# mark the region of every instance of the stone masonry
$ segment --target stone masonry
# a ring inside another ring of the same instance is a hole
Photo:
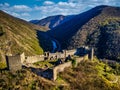
[[[13,56],[6,56],[6,61],[8,69],[13,72],[18,70],[22,69],[22,66],[21,59],[20,55],[17,55]]]
[[[51,53],[47,52],[43,55],[28,56],[25,56],[24,53],[15,55],[13,56],[6,56],[6,60],[7,66],[10,71],[16,71],[21,69],[22,68],[22,64],[33,63],[40,61],[42,61],[46,60],[46,58],[50,60],[55,59],[64,58],[68,57],[68,55],[72,56],[70,55],[75,55],[76,51],[76,49],[72,49],[74,50],[64,50],[63,52]],[[90,49],[89,57],[92,61],[93,58],[94,50],[92,49],[94,48]]]
[[[57,78],[57,74],[60,72],[64,71],[65,68],[70,67],[72,66],[72,62],[70,61],[68,62],[67,62],[63,64],[61,64],[53,68],[53,80],[54,82]],[[76,58],[76,66],[78,64],[83,60],[88,60],[88,54],[86,54],[86,55],[82,57]]]

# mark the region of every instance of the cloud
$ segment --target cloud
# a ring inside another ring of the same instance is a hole
[[[5,10],[9,9],[9,6],[11,6],[7,3],[0,3],[0,10]]]
[[[28,7],[30,6],[24,5],[14,5],[12,6],[8,3],[1,3],[0,6],[0,10],[2,10],[7,13],[16,17],[25,19],[30,17],[31,15],[28,13],[32,12],[32,8]]]
[[[27,5],[14,5],[12,6],[8,3],[1,3],[0,6],[0,10],[4,10],[5,11],[10,13],[8,14],[11,14],[15,16],[17,16],[21,18],[25,18],[25,20],[27,16],[28,17],[31,19],[41,19],[41,18],[53,15],[57,15],[60,14],[65,15],[78,14],[82,12],[86,11],[96,6],[101,5],[107,5],[116,6],[120,6],[120,4],[119,0],[69,0],[62,2],[64,1],[60,0],[56,2],[55,1],[57,0],[35,0],[37,3],[34,3],[36,4],[32,7],[31,7]],[[38,4],[39,1],[40,4]]]
[[[1,3],[0,6],[0,10],[12,12],[28,12],[32,11],[32,8],[28,7],[30,6],[24,5],[18,5],[10,6],[10,4],[8,3]]]
[[[29,7],[25,5],[15,5],[12,7],[10,8],[16,11],[17,12],[22,12],[29,11],[33,10]]]
[[[57,3],[50,1],[44,1],[43,5],[41,6],[36,6],[33,8],[41,13],[41,17],[45,17],[47,16],[60,14],[67,15],[74,14],[78,14],[82,12],[86,11],[96,6],[101,5],[106,5],[117,6],[115,5],[120,6],[120,4],[119,0],[69,0],[65,2],[60,1]]]
[[[28,13],[21,13],[21,16],[26,16],[24,17],[29,16],[31,15]]]
[[[56,4],[54,2],[50,1],[46,1],[42,4],[47,5],[51,5]]]
[[[11,16],[12,15],[16,17],[20,17],[20,14],[13,12],[11,12]]]
[[[3,11],[11,15],[16,17],[20,17],[20,14],[15,12],[7,11],[5,10]]]
[[[44,4],[41,6],[35,6],[34,9],[39,11],[40,12],[42,17],[46,17],[47,16],[61,14],[65,15],[76,14],[80,13],[82,10],[83,8],[84,10],[83,6],[84,7],[82,4],[78,4],[73,2],[58,2],[58,3],[50,5],[44,5]]]
[[[2,3],[1,2],[0,7],[8,7],[11,6],[7,3]]]

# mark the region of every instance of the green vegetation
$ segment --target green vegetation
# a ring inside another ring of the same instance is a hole
[[[99,61],[96,59],[93,60],[95,61],[82,61],[78,66],[78,67],[73,68],[69,68],[65,69],[65,71],[60,74],[59,77],[66,82],[69,86],[69,90],[102,90],[100,89],[105,90],[119,90],[120,88],[120,76],[119,76],[112,71],[116,71],[115,69],[109,66],[109,65]]]
[[[97,57],[101,58],[105,58],[115,60],[120,60],[120,27],[120,11],[119,7],[115,7],[107,6],[109,7],[104,7],[98,15],[95,15],[89,20],[85,23],[81,25],[86,18],[83,16],[82,15],[83,19],[84,20],[80,20],[80,21],[76,19],[76,23],[70,26],[68,26],[72,28],[67,28],[65,29],[67,34],[68,34],[70,38],[66,39],[66,34],[62,33],[61,32],[62,36],[65,35],[65,38],[66,40],[63,39],[62,44],[62,48],[69,49],[79,48],[80,47],[84,45],[85,46],[91,46],[95,48],[95,53]],[[71,35],[72,30],[77,32],[72,36]],[[75,26],[74,25],[76,24],[80,24],[79,27]],[[57,33],[57,29],[59,30],[60,26],[59,28],[56,27],[56,31]],[[62,31],[65,28],[61,28]],[[71,24],[69,23],[69,21],[67,25]],[[97,9],[93,12],[95,13],[95,12]],[[87,14],[89,15],[89,13]],[[87,17],[89,18],[89,16]],[[74,28],[72,27],[74,26]]]
[[[3,71],[5,72],[0,73],[0,90],[14,90],[12,89],[17,90],[15,89],[20,90],[55,90],[53,89],[57,87],[56,86],[53,82],[42,78],[31,72],[28,68],[28,70],[23,69],[25,70],[22,70],[18,71],[14,74],[7,71]],[[59,89],[58,87],[57,89]]]
[[[75,67],[76,67],[76,63],[77,64],[75,59],[72,59],[72,66]]]
[[[110,17],[105,19],[104,18],[103,22],[99,22],[100,26],[105,26],[110,24],[111,23],[117,23],[115,22],[120,20],[120,18],[114,17]],[[115,24],[113,25],[117,25],[119,24]]]
[[[0,62],[0,69],[5,69],[7,67],[5,62]]]
[[[0,36],[2,36],[5,32],[4,33],[3,28],[4,27],[0,26]]]
[[[109,18],[107,19],[102,23],[107,22],[109,23],[107,24],[106,24],[100,27],[101,33],[100,31],[101,35],[101,38],[98,40],[100,40],[98,44],[100,45],[98,49],[99,53],[99,57],[101,55],[105,58],[115,59],[119,60],[120,53],[119,49],[120,51],[119,47],[120,49],[119,45],[120,47],[119,40],[120,36],[119,38],[120,34],[119,35],[120,26],[120,21],[119,23],[120,19],[116,18]]]
[[[45,28],[43,27],[38,26],[34,25],[22,20],[11,16],[1,11],[0,12],[0,54],[4,55],[7,54],[16,54],[20,53],[25,52],[26,55],[32,55],[39,54],[43,54],[43,50],[40,44],[39,45],[39,41],[37,35],[37,31],[35,30],[45,30]],[[0,60],[3,60],[3,58],[0,58]]]
[[[42,61],[34,63],[33,65],[34,65],[39,68],[47,68],[45,67],[49,68],[53,67],[56,61],[57,60],[51,60],[53,61],[49,60],[45,60],[47,61]]]
[[[120,75],[120,64],[116,62],[117,63],[112,63],[108,65],[110,66],[114,69],[113,72],[114,74],[119,75]]]
[[[58,74],[58,76],[57,80],[53,82],[53,81],[45,79],[40,76],[38,76],[34,73],[32,72],[30,68],[25,68],[21,70],[17,71],[15,72],[17,73],[12,73],[8,71],[1,71],[0,74],[0,90],[12,89],[25,90],[102,90],[120,90],[120,64],[118,63],[109,63],[111,64],[104,63],[100,61],[96,58],[95,57],[93,61],[86,60],[79,63],[77,67],[70,68],[70,67],[65,69],[65,71]],[[43,66],[48,65],[50,68],[51,66],[50,61],[47,61],[39,63],[41,62],[34,63],[35,66],[40,68],[42,67],[46,68]],[[74,61],[73,61],[74,63],[76,62]]]
[[[111,59],[120,60],[120,42],[119,44],[120,40],[119,42],[120,36],[120,18],[110,17],[112,18],[107,18],[100,22],[99,20],[99,25],[97,27],[93,32],[92,30],[92,33],[88,35],[86,41],[86,45],[94,46],[95,48],[96,55],[101,58],[106,58]]]

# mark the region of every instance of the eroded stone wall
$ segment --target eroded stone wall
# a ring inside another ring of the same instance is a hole
[[[65,71],[63,70],[67,67],[71,67],[72,66],[72,62],[70,61],[65,63],[64,63],[57,66],[53,68],[53,80],[55,81],[57,78],[57,74],[60,72]],[[88,58],[88,54],[84,55],[86,56],[76,58],[76,64],[78,64],[83,60],[87,60]]]
[[[70,56],[75,54],[76,53],[76,49],[72,49],[74,50],[65,50],[62,52],[53,53],[49,53],[47,54],[47,58],[51,60],[53,59],[64,58],[68,57],[69,54]]]
[[[25,56],[25,54],[23,53],[18,55],[12,56],[8,56],[6,57],[7,65],[9,69],[10,70],[14,70],[12,71],[16,70],[14,71],[21,69],[22,68],[22,64],[33,63],[40,61],[44,61],[45,59],[45,55],[41,55],[29,56]],[[63,52],[51,53],[47,53],[50,55],[47,55],[49,60],[51,58],[55,59],[56,57],[56,59],[61,58],[65,58],[69,56],[67,55],[74,55],[76,53],[76,49],[72,50],[64,50]],[[54,70],[55,72],[53,73],[58,73],[59,71],[63,71],[65,67],[67,67],[71,66],[71,62],[66,62],[68,63],[65,63],[54,68]],[[82,59],[83,60],[84,59],[88,59],[88,55],[86,55],[82,58],[77,59],[78,64],[81,60]],[[93,58],[93,53],[89,55],[92,55]],[[56,77],[57,74],[53,75]]]
[[[56,66],[53,70],[53,80],[56,80],[57,78],[57,74],[60,72],[64,71],[65,68],[68,67],[72,66],[72,64],[69,60],[69,62],[67,62],[63,64]]]
[[[24,62],[25,63],[33,63],[41,61],[44,61],[44,55],[37,55],[33,56],[26,56]]]
[[[16,71],[22,69],[22,66],[21,59],[20,55],[17,55],[13,56],[6,56],[6,60],[8,69],[11,71]]]

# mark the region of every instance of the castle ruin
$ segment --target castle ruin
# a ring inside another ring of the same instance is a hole
[[[84,55],[89,54],[89,59],[91,59],[92,61],[94,52],[93,48],[91,49],[85,49],[84,46],[82,51],[77,50],[78,49],[68,50],[63,50],[63,52],[59,52],[53,53],[45,52],[45,54],[43,55],[27,56],[26,57],[24,53],[15,55],[13,56],[6,56],[6,60],[8,69],[11,71],[16,71],[22,69],[22,65],[26,64],[33,63],[46,60],[53,60],[57,59],[62,58],[64,59],[70,55],[70,56],[75,55],[78,53],[76,52],[81,52],[79,53],[83,52]],[[89,50],[90,53],[88,53]]]

